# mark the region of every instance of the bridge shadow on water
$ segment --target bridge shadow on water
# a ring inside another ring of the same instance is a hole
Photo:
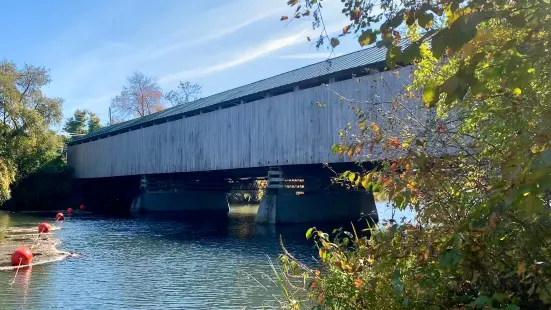
[[[331,233],[336,228],[342,228],[347,231],[352,231],[351,221],[345,222],[303,223],[281,225],[257,224],[255,219],[258,206],[251,205],[232,206],[230,213],[181,212],[153,213],[140,215],[134,218],[151,228],[150,233],[160,237],[180,241],[196,240],[211,241],[222,239],[259,240],[263,242],[270,241],[279,246],[280,235],[285,244],[290,243],[294,245],[313,245],[313,241],[305,239],[305,233],[309,228],[314,227],[325,232]],[[359,234],[366,225],[366,220],[353,221]]]

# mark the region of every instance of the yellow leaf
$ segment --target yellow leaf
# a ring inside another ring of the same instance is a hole
[[[368,180],[367,176],[365,176],[362,181],[361,183],[364,188],[367,189],[368,189],[369,184],[369,180]]]
[[[343,34],[347,34],[349,31],[351,27],[351,25],[348,25],[344,27],[343,30]]]
[[[382,132],[380,128],[377,124],[372,122],[371,125],[371,129],[375,135],[375,142],[378,143],[382,140]]]
[[[522,90],[521,89],[517,87],[517,89],[516,87],[513,91],[513,95],[518,96],[522,94]]]

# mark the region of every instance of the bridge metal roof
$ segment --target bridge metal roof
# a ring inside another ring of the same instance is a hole
[[[70,145],[83,143],[96,138],[104,137],[144,126],[148,126],[172,119],[178,119],[183,117],[188,114],[205,110],[205,108],[213,108],[230,103],[238,104],[241,100],[252,96],[266,94],[274,90],[289,87],[328,76],[334,75],[340,72],[363,68],[383,63],[386,59],[387,49],[373,46],[354,52],[300,68],[246,85],[229,90],[203,98],[194,101],[186,104],[168,108],[162,111],[139,118],[134,119],[110,126],[104,127],[85,136],[79,137],[68,143]],[[407,44],[403,42],[399,45],[403,46]]]

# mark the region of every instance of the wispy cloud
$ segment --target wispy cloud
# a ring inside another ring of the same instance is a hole
[[[182,70],[171,74],[167,74],[158,80],[162,84],[170,83],[179,80],[192,79],[232,68],[249,62],[277,51],[306,41],[306,37],[311,35],[316,32],[310,29],[304,29],[300,31],[296,31],[296,29],[292,29],[293,34],[289,34],[269,40],[252,48],[240,52],[232,58],[230,56],[220,57],[226,59],[226,61],[211,65]],[[328,33],[333,33],[342,29],[342,22],[333,22],[326,27]],[[304,60],[306,55],[320,54],[317,58],[330,55],[322,53],[307,53],[302,55]],[[289,54],[287,58],[293,58]]]
[[[326,59],[340,56],[343,54],[341,53],[320,52],[316,52],[314,53],[300,53],[283,55],[277,56],[278,58],[287,59]]]
[[[254,23],[262,20],[274,15],[276,11],[271,11],[256,15],[251,18],[231,27],[223,28],[216,29],[213,33],[190,40],[188,40],[178,43],[165,46],[161,48],[156,48],[155,51],[145,53],[145,58],[149,60],[161,57],[166,55],[170,53],[176,52],[184,48],[192,46],[197,46],[205,44],[220,38],[226,36],[230,35]]]
[[[192,78],[204,75],[206,75],[225,70],[236,66],[241,65],[286,47],[294,45],[304,41],[306,33],[306,31],[302,31],[298,33],[267,41],[253,48],[243,52],[233,59],[209,66],[193,68],[195,69],[184,70],[171,74],[166,75],[158,80],[161,83],[166,83],[181,79]]]

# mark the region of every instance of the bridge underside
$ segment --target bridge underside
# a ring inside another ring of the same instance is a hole
[[[332,184],[331,179],[337,173],[347,170],[373,169],[368,165],[361,167],[352,163],[340,163],[331,165],[331,169],[322,165],[301,165],[266,167],[234,170],[169,174],[162,174],[79,180],[78,187],[82,202],[91,208],[102,211],[137,212],[181,212],[226,213],[230,210],[226,194],[235,191],[264,191],[257,216],[257,222],[275,224],[351,220],[355,220],[363,216],[377,217],[373,196],[365,191],[349,189],[337,184]]]

